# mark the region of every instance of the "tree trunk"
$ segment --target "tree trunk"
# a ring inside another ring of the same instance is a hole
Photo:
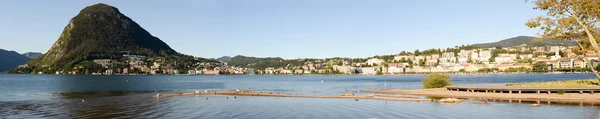
[[[583,28],[586,33],[588,37],[588,39],[594,50],[599,57],[600,55],[600,49],[596,41],[591,32],[588,28],[590,28],[587,25],[582,23],[580,19],[574,16],[571,17],[575,18],[579,25]],[[598,82],[599,80],[600,82],[600,77],[595,71],[594,73],[596,74]],[[582,45],[578,43],[582,49],[583,49]],[[594,70],[592,66],[593,72]]]
[[[591,62],[587,59],[585,57],[585,53],[584,56],[582,59],[586,62],[588,62],[585,64],[587,64],[598,79],[600,82],[600,76],[595,68],[592,63],[593,62]],[[583,52],[584,48],[579,42],[574,40],[578,45],[581,49]]]

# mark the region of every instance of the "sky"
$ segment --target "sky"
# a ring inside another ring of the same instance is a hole
[[[153,35],[161,39],[178,52],[199,57],[211,58],[240,55],[260,57],[280,57],[288,59],[307,58],[348,57],[354,58],[393,54],[405,51],[423,50],[433,48],[445,48],[468,44],[494,42],[517,36],[536,36],[539,30],[527,28],[524,24],[528,19],[541,15],[541,11],[533,10],[533,4],[520,0],[174,0],[168,1],[158,0],[8,0],[0,2],[0,49],[13,50],[20,53],[29,52],[46,52],[58,38],[70,19],[85,7],[98,3],[105,3],[118,8],[124,14],[132,19]]]

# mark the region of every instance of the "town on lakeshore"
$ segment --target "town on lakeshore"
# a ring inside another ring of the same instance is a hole
[[[192,56],[177,52],[160,39],[152,35],[133,20],[123,14],[115,7],[102,3],[98,3],[84,8],[74,17],[67,24],[59,38],[45,54],[26,53],[31,59],[14,52],[14,57],[25,57],[20,61],[14,61],[5,73],[20,74],[60,74],[119,75],[176,75],[180,74],[195,75],[298,75],[323,74],[352,75],[415,74],[440,73],[569,73],[587,73],[598,67],[599,62],[598,49],[591,51],[588,45],[595,46],[595,42],[591,43],[578,41],[584,37],[573,37],[569,39],[553,37],[540,37],[520,36],[493,43],[487,43],[457,46],[448,48],[436,48],[424,50],[404,51],[390,55],[383,55],[364,58],[355,58],[339,57],[319,59],[313,58],[285,59],[278,57],[271,57],[263,58],[243,56],[223,57],[216,59],[210,59]],[[539,23],[530,21],[526,25],[533,28],[538,27]]]
[[[105,75],[145,75],[168,74],[209,75],[222,75],[226,74],[239,75],[282,74],[354,74],[371,75],[394,74],[416,74],[440,72],[451,73],[497,73],[501,72],[508,73],[553,72],[586,72],[590,71],[590,67],[597,67],[600,57],[593,51],[585,51],[578,50],[576,46],[534,46],[523,44],[518,46],[508,47],[500,47],[482,48],[471,46],[459,46],[454,48],[438,49],[431,49],[423,51],[403,52],[395,55],[379,56],[368,58],[338,58],[316,59],[271,60],[259,61],[243,66],[228,65],[228,61],[217,61],[186,63],[169,62],[163,57],[147,57],[143,55],[123,54],[121,58],[117,59],[93,59],[94,64],[100,66],[95,68],[86,67],[82,65],[73,67],[73,70],[49,72],[39,71],[32,73],[41,74],[82,74]],[[26,69],[30,67],[26,64],[17,67],[17,69]],[[233,58],[245,56],[237,56]]]

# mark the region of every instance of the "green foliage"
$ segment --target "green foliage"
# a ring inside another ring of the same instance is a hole
[[[411,53],[406,51],[403,51],[398,54],[399,55],[411,55]]]
[[[515,37],[496,42],[490,43],[477,44],[473,44],[473,46],[488,48],[500,46],[501,47],[510,47],[517,46],[523,44],[527,44],[533,46],[538,46],[555,45],[574,46],[576,45],[576,43],[572,41],[566,40],[561,40],[561,41],[549,39],[536,39],[536,37],[524,36],[517,36],[519,37]]]
[[[556,71],[563,72],[591,72],[591,69],[589,68],[559,68],[561,69],[557,69]]]
[[[394,60],[394,56],[396,55],[383,55],[379,56],[380,55],[372,57],[375,58],[381,59],[385,61],[390,61]],[[366,58],[369,59],[371,58]]]
[[[477,70],[479,71],[477,72],[494,72],[500,70],[497,68],[481,68]]]
[[[561,81],[541,82],[518,83],[514,84],[507,84],[507,86],[524,87],[546,88],[600,88],[600,85],[598,85],[599,83],[597,79],[591,79],[589,80],[572,80],[564,81],[566,80]]]
[[[376,75],[382,75],[383,74],[382,71],[376,71]]]
[[[426,88],[441,88],[452,85],[452,81],[449,79],[449,75],[447,74],[435,73],[431,73],[433,74],[429,74],[422,82],[423,87]]]
[[[250,65],[262,62],[277,62],[283,60],[285,59],[283,59],[278,57],[272,58],[266,58],[248,57],[240,55],[239,55],[232,58],[228,61],[227,60],[228,65],[232,66],[245,67],[249,66]]]
[[[563,90],[559,90],[557,93],[557,94],[562,95],[566,93],[567,92]]]
[[[515,68],[513,67],[511,67],[507,69],[506,68],[505,72],[531,72],[532,70],[532,68],[523,67],[519,67]]]
[[[435,54],[442,54],[442,52],[438,49],[430,49],[428,50],[423,51],[422,50],[421,55],[424,56]]]
[[[547,64],[544,62],[536,62],[533,67],[532,71],[535,72],[547,72],[548,70],[548,64]]]
[[[249,68],[253,68],[263,70],[267,68],[268,67],[275,67],[273,68],[282,67],[288,67],[300,66],[304,65],[304,63],[303,61],[293,60],[278,60],[276,61],[265,61],[257,63],[253,65],[248,66]]]

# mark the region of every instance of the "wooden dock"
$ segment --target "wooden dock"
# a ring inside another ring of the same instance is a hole
[[[520,87],[508,86],[505,84],[475,84],[473,85],[468,85],[450,86],[446,87],[447,90],[452,91],[476,92],[495,93],[521,94],[524,93],[547,94],[556,93],[563,91],[565,93],[577,93],[581,94],[586,93],[593,94],[596,92],[600,92],[600,88],[538,88]]]

